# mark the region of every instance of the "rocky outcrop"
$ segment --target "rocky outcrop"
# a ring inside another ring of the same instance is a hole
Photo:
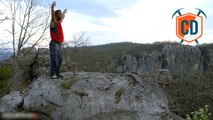
[[[186,77],[192,77],[196,75],[198,77],[203,75],[203,63],[200,49],[198,47],[194,46],[182,46],[178,45],[176,46],[166,45],[162,50],[162,57],[161,55],[162,63],[162,69],[168,69],[171,73],[174,78],[179,77],[181,78]]]
[[[160,55],[161,57],[160,53],[152,53],[148,54],[145,52],[143,52],[138,55],[139,56],[130,55],[126,53],[127,54],[122,54],[121,59],[120,57],[118,61],[117,59],[116,68],[116,72],[120,73],[131,72],[136,73],[140,75],[157,75],[158,70],[161,69],[161,60],[159,60]]]
[[[196,74],[196,77],[203,76],[205,71],[204,72],[203,61],[203,57],[199,48],[195,46],[191,46],[173,45],[165,45],[162,49],[162,51],[156,51],[148,54],[146,50],[142,52],[136,56],[127,54],[123,54],[119,60],[118,60],[116,68],[116,72],[131,72],[136,73],[140,75],[157,75],[159,70],[162,69],[166,69],[170,71],[172,76],[175,78],[192,77]]]
[[[57,120],[101,120],[99,119],[108,120],[168,120],[170,115],[168,107],[168,103],[164,93],[153,83],[149,81],[146,81],[134,74],[130,74],[128,73],[124,74],[98,73],[87,73],[83,72],[79,73],[72,73],[68,72],[62,74],[66,77],[62,79],[50,79],[44,76],[39,77],[36,81],[32,82],[28,87],[23,93],[21,98],[18,94],[16,99],[13,99],[15,105],[11,104],[7,104],[8,107],[4,106],[0,107],[1,112],[10,111],[15,109],[23,96],[24,100],[22,107],[25,112],[33,111],[41,114],[47,118]],[[11,101],[11,99],[9,99],[14,96],[13,94],[6,100],[7,96],[1,99],[1,105],[5,103],[5,101]]]
[[[155,81],[156,82],[160,84],[169,84],[173,82],[174,82],[173,77],[171,75],[170,71],[166,69],[161,69],[160,71],[159,69],[158,75],[155,77],[157,77]]]
[[[14,74],[13,75],[12,82],[14,86],[18,86],[22,84],[27,81],[28,82],[32,81],[33,79],[38,77],[39,75],[38,56],[39,54],[37,49],[35,48],[31,48],[32,47],[28,48],[23,48],[19,53],[14,60],[15,64]]]
[[[50,60],[49,49],[45,48],[38,48],[38,56],[37,60],[36,60],[39,65],[39,67],[37,68],[39,72],[39,75],[44,74],[48,74],[49,76],[50,64]]]
[[[201,46],[200,48],[203,59],[202,58],[203,62],[203,66],[204,72],[206,77],[210,79],[213,79],[213,73],[212,75],[213,71],[213,44],[211,45]]]

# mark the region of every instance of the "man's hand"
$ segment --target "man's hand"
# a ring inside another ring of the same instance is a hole
[[[56,2],[53,2],[51,6],[51,14],[52,18],[50,23],[50,27],[52,27],[52,28],[56,26],[57,20],[56,20],[54,7],[56,6]]]
[[[56,2],[53,2],[51,6],[53,9],[56,5]]]
[[[63,12],[63,14],[67,13],[67,9],[66,8]]]
[[[63,12],[63,16],[61,22],[62,22],[65,17],[65,13],[67,13],[67,9],[66,8]]]

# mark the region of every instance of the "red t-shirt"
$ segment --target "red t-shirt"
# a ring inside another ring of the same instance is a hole
[[[62,26],[60,21],[58,21],[56,26],[53,28],[50,27],[50,32],[51,40],[57,42],[63,42],[64,40],[64,38]]]

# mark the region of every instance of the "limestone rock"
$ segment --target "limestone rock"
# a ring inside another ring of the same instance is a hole
[[[174,81],[173,80],[173,79],[169,70],[165,69],[160,69],[158,75],[157,82],[161,83],[162,84],[168,84]]]
[[[19,105],[21,105],[23,101],[23,97],[21,97],[20,92],[16,91],[14,92],[13,92],[7,95],[0,99],[0,112],[16,112]]]
[[[118,61],[120,62],[117,68],[116,69],[117,72],[131,72],[136,73],[137,71],[137,61],[135,57],[127,54],[123,54],[120,60]]]
[[[193,46],[173,45],[165,45],[162,49],[161,51],[152,51],[150,54],[149,51],[143,51],[139,54],[138,55],[124,54],[117,60],[116,71],[120,73],[131,72],[136,73],[140,75],[158,75],[159,69],[165,69],[169,70],[172,76],[172,77],[177,78],[190,77],[194,77],[196,73],[196,77],[203,76],[204,70],[203,61],[202,57],[203,58],[202,54],[206,54],[207,53],[202,53],[198,46]],[[208,66],[210,66],[211,60],[210,58],[207,62]],[[209,53],[213,53],[209,50],[208,54]],[[211,57],[211,54],[206,55]],[[204,51],[202,52],[206,52],[208,51]]]
[[[127,73],[126,74],[96,73],[87,73],[83,72],[79,73],[72,73],[68,72],[63,74],[66,78],[52,80],[44,76],[39,78],[31,84],[24,94],[25,98],[23,107],[25,111],[36,111],[44,114],[49,116],[47,117],[57,120],[101,120],[99,119],[107,120],[111,119],[112,120],[161,120],[162,114],[169,113],[168,105],[167,100],[164,93],[152,83],[144,80],[136,75]]]
[[[196,75],[197,76],[201,76],[203,72],[203,68],[201,52],[198,47],[194,46],[189,46],[171,45],[166,45],[162,50],[162,69],[168,69],[171,73],[172,76],[176,78],[177,77],[183,78],[184,77],[192,77]]]
[[[17,55],[15,62],[17,63],[17,67],[16,65],[14,73],[12,80],[14,86],[18,86],[27,81],[29,81],[33,79],[38,77],[39,75],[39,71],[38,62],[37,57],[38,59],[38,52],[36,48],[23,48],[20,52],[18,56]]]

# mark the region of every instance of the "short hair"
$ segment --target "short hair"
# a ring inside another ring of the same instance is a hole
[[[56,16],[58,13],[61,13],[61,10],[56,10],[55,13]]]

